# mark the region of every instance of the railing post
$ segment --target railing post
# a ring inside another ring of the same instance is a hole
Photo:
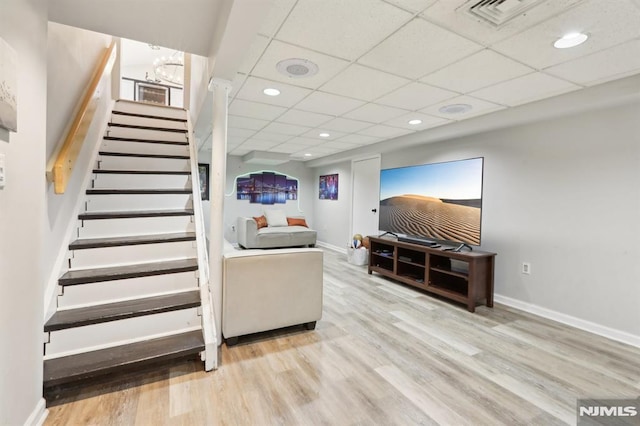
[[[210,273],[210,279],[216,325],[218,331],[221,336],[222,294],[222,261],[224,241],[224,202],[226,170],[228,99],[231,84],[229,80],[212,79],[208,88],[213,92],[212,153],[210,168],[210,199],[211,203],[210,216],[210,247],[209,251]]]

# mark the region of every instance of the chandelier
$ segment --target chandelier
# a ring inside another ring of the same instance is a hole
[[[183,85],[184,63],[184,57],[182,52],[175,51],[170,57],[163,56],[154,60],[153,64],[156,80],[162,81],[178,85]]]

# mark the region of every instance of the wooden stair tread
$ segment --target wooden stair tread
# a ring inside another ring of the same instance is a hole
[[[109,303],[74,309],[62,310],[57,311],[47,322],[44,327],[44,331],[48,332],[130,318],[197,307],[201,304],[199,291],[195,290],[186,292],[150,297],[141,298],[133,300]]]
[[[192,188],[172,189],[118,189],[102,188],[100,189],[90,189],[86,191],[86,195],[112,195],[116,194],[133,195],[159,195],[182,194],[192,194]]]
[[[197,330],[175,335],[89,352],[52,359],[44,360],[44,371],[43,380],[45,388],[80,380],[92,378],[118,372],[137,370],[144,366],[181,358],[199,353],[204,350],[204,343],[201,330]]]
[[[193,209],[180,209],[178,210],[151,210],[129,211],[98,212],[88,212],[79,214],[78,218],[81,220],[114,219],[123,218],[159,217],[168,216],[190,216],[194,214]]]
[[[174,171],[152,170],[128,170],[106,169],[94,169],[92,173],[101,174],[138,174],[161,175],[191,175],[191,171]]]
[[[193,258],[176,260],[146,263],[119,266],[107,267],[79,270],[71,270],[65,273],[58,281],[60,285],[64,286],[84,284],[150,276],[193,271],[198,270],[197,259]]]
[[[135,153],[118,152],[100,151],[98,155],[109,156],[131,157],[150,158],[158,158],[175,159],[188,160],[191,158],[187,155],[175,155],[157,154]]]
[[[149,130],[169,132],[180,133],[186,133],[188,129],[178,129],[152,126],[136,125],[116,123],[110,122],[107,126],[114,127],[126,128],[130,129]]]
[[[182,122],[187,122],[186,118],[175,118],[155,115],[126,112],[126,111],[113,110],[111,114],[143,118],[156,119],[171,121]]]
[[[75,250],[110,247],[137,245],[162,243],[186,241],[196,241],[196,234],[193,232],[184,232],[180,233],[156,234],[104,238],[86,239],[80,239],[73,242],[69,245],[69,250]]]
[[[176,145],[187,146],[189,145],[188,141],[172,141],[158,140],[154,140],[135,138],[118,137],[108,136],[103,137],[104,140],[119,141],[131,142],[138,143],[148,143],[157,144]]]

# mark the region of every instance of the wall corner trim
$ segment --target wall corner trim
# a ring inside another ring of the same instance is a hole
[[[494,298],[495,302],[555,321],[598,335],[623,343],[640,348],[640,336],[608,327],[559,312],[533,304],[501,295],[495,294]]]
[[[23,426],[39,426],[43,425],[48,415],[48,411],[46,408],[46,402],[44,398],[40,398],[34,409],[30,415],[25,422]]]

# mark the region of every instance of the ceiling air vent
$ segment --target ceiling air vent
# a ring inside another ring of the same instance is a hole
[[[472,5],[467,11],[472,15],[480,18],[494,26],[498,27],[519,16],[533,7],[548,0],[483,0],[476,2],[474,0]]]

